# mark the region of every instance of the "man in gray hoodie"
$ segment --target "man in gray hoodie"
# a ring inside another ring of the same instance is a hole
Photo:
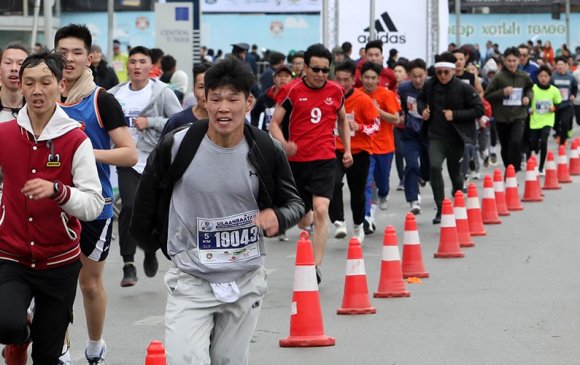
[[[131,49],[129,54],[128,69],[130,81],[123,83],[112,88],[108,91],[115,96],[122,106],[128,126],[136,144],[139,158],[137,164],[131,168],[118,168],[119,191],[122,202],[122,207],[119,216],[119,229],[120,248],[124,263],[121,286],[126,287],[135,285],[138,279],[134,262],[134,257],[136,250],[136,242],[129,236],[129,229],[135,193],[142,173],[149,155],[158,142],[162,131],[169,117],[182,110],[176,95],[165,83],[148,77],[152,64],[149,48],[138,46]],[[150,277],[156,276],[158,264],[154,251],[146,254],[144,262],[144,270],[146,275]]]

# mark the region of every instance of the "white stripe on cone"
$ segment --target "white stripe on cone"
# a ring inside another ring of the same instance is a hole
[[[546,170],[557,170],[556,165],[554,160],[550,160],[546,162]]]
[[[493,188],[484,188],[483,193],[483,198],[486,199],[491,199],[491,198],[495,199],[495,194]]]
[[[466,202],[466,207],[468,210],[471,209],[476,209],[480,208],[480,206],[479,199],[476,197],[469,197]]]
[[[565,155],[559,155],[558,158],[558,164],[567,164],[567,156]]]
[[[456,227],[455,219],[454,215],[450,214],[443,214],[441,218],[441,227],[444,228],[451,228]]]
[[[467,220],[468,218],[467,212],[465,207],[454,207],[454,215],[456,220]]]
[[[296,266],[294,276],[294,285],[293,290],[299,292],[318,291],[318,287],[316,279],[316,273],[315,266]]]
[[[382,253],[382,261],[400,261],[400,255],[398,246],[383,246]]]
[[[506,179],[506,188],[517,188],[517,179],[514,177],[510,177]]]
[[[526,171],[525,180],[526,181],[535,181],[536,179],[536,175],[534,171]]]
[[[346,276],[362,275],[366,275],[365,267],[363,259],[348,259],[346,265]]]
[[[420,245],[419,232],[416,230],[412,231],[404,231],[403,241],[404,245]]]
[[[493,182],[493,187],[494,191],[500,193],[505,191],[505,189],[504,185],[502,181],[498,181],[500,182]]]

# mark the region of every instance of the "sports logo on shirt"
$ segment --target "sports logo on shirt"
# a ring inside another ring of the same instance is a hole
[[[324,100],[325,104],[330,105],[334,104],[333,103],[333,99],[332,97],[328,97]]]

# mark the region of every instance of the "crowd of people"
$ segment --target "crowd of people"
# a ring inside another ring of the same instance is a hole
[[[439,224],[445,191],[443,165],[447,165],[452,194],[465,188],[468,180],[481,178],[480,166],[496,165],[498,151],[504,166],[513,165],[517,172],[531,154],[539,155],[539,170],[542,175],[551,133],[562,146],[570,139],[574,118],[580,122],[579,70],[573,54],[564,46],[556,53],[547,42],[541,46],[526,43],[501,51],[489,41],[484,56],[475,45],[453,45],[432,60],[406,59],[392,48],[385,60],[382,41],[369,41],[354,60],[350,42],[330,50],[320,43],[287,55],[277,51],[260,56],[257,47],[235,42],[230,54],[223,56],[203,47],[202,62],[193,66],[194,88],[189,94],[187,74],[177,68],[176,60],[159,49],[136,46],[123,54],[116,40],[110,67],[86,25],[69,24],[56,31],[54,53],[16,43],[3,46],[0,56],[0,164],[3,179],[2,216],[0,223],[0,297],[14,299],[0,302],[0,343],[6,344],[1,354],[9,365],[26,364],[30,342],[34,364],[71,364],[67,332],[78,284],[81,290],[88,336],[85,355],[89,365],[105,364],[107,348],[103,337],[108,300],[102,276],[113,233],[113,189],[110,168],[116,168],[122,208],[118,217],[118,237],[123,264],[121,286],[128,287],[138,284],[135,255],[139,246],[145,251],[143,267],[146,277],[158,274],[158,249],[174,264],[164,277],[168,296],[165,316],[167,360],[172,364],[247,363],[249,347],[267,288],[265,271],[266,237],[288,240],[287,231],[295,225],[312,233],[316,278],[321,284],[323,259],[330,229],[337,240],[352,235],[362,242],[376,230],[375,216],[389,209],[391,166],[395,160],[396,190],[403,191],[411,213],[422,214],[420,191],[429,183],[437,210],[432,224]],[[343,181],[348,185],[353,226],[351,235],[344,216]],[[270,66],[259,72],[256,64],[265,59]]]

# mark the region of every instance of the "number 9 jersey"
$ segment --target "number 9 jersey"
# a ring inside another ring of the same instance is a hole
[[[294,162],[303,162],[332,159],[336,158],[334,129],[337,121],[337,114],[344,104],[344,90],[341,85],[333,81],[327,81],[321,88],[315,89],[308,86],[303,79],[296,79],[295,81],[283,86],[278,95],[277,102],[290,114],[289,125],[289,140],[297,144],[297,153],[293,156],[289,156],[288,160]]]

